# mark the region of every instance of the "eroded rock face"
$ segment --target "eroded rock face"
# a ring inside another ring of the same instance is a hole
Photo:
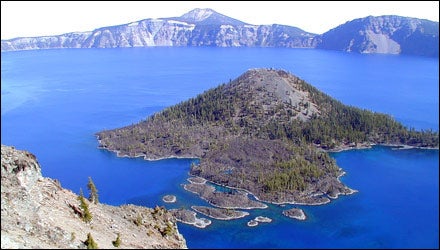
[[[439,39],[439,23],[421,19],[388,15],[390,16],[367,17],[356,19],[341,25],[321,35],[322,42],[316,48],[324,49],[339,50],[348,52],[367,53],[404,54],[420,55],[438,57],[439,53],[438,47]]]
[[[151,18],[115,26],[98,28],[92,31],[82,32],[75,32],[51,36],[17,38],[1,41],[1,51],[67,48],[106,48],[129,47],[176,46],[201,46],[234,47],[259,46],[268,47],[302,47],[310,48],[316,45],[315,34],[306,32],[298,28],[282,25],[251,25],[223,15],[210,9],[195,9],[179,17],[165,18]]]
[[[79,202],[76,194],[69,190],[63,189],[58,181],[42,177],[40,167],[34,155],[28,152],[17,150],[12,147],[1,145],[1,248],[85,248],[84,242],[90,232],[99,248],[114,248],[112,241],[115,241],[119,232],[121,241],[120,248],[187,248],[185,240],[178,231],[175,218],[164,209],[158,207],[154,209],[131,205],[126,205],[118,207],[101,204],[88,203],[92,219],[90,223],[85,223],[74,210],[79,208]]]

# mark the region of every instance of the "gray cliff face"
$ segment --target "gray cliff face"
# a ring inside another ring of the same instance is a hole
[[[316,47],[322,49],[327,49],[344,51],[348,52],[369,53],[406,54],[438,57],[439,53],[438,47],[439,45],[439,23],[420,19],[396,16],[383,16],[375,17],[369,16],[369,17],[353,20],[337,27],[325,33],[321,36],[322,42]]]
[[[25,38],[18,38],[1,41],[1,51],[68,48],[106,48],[129,47],[172,46],[205,46],[228,47],[253,46],[278,47],[314,47],[313,39],[315,35],[293,27],[278,25],[251,25],[220,14],[210,9],[196,9],[179,17],[155,19],[147,19],[127,24],[100,28],[90,32],[78,32],[52,36]]]
[[[211,25],[197,26],[193,31],[189,46],[205,46],[228,47],[268,47],[311,48],[315,45],[313,39],[314,35],[293,27],[278,25],[249,25],[249,24],[237,26],[223,24],[221,25]]]
[[[116,248],[112,243],[119,233],[121,241],[119,248],[187,248],[184,237],[178,232],[175,218],[164,209],[158,207],[154,209],[130,205],[126,205],[118,207],[101,204],[96,204],[87,202],[92,219],[87,223],[82,220],[78,214],[81,210],[78,196],[69,190],[63,189],[58,181],[42,177],[40,167],[34,155],[26,151],[17,150],[12,147],[1,145],[1,248],[86,248],[85,241],[90,232],[99,248],[109,249]]]

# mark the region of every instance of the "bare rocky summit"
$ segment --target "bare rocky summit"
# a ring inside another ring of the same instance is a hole
[[[80,216],[82,212],[78,195],[69,190],[63,189],[58,181],[48,178],[42,177],[40,167],[34,155],[26,151],[17,150],[13,147],[1,145],[1,248],[86,248],[85,242],[89,232],[99,248],[116,248],[112,243],[120,234],[120,243],[119,248],[187,248],[185,239],[178,231],[175,217],[163,208],[158,207],[154,209],[131,205],[124,205],[119,207],[102,204],[96,204],[86,201],[92,218],[90,222],[84,222]]]

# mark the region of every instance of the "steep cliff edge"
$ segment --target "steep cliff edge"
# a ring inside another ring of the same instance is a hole
[[[79,197],[69,190],[63,189],[58,181],[42,177],[40,167],[35,156],[28,152],[17,150],[13,147],[1,145],[1,248],[86,248],[85,242],[89,232],[99,248],[116,248],[113,244],[119,233],[120,243],[119,248],[187,248],[185,240],[178,231],[175,218],[164,209],[158,207],[154,209],[131,205],[126,205],[118,207],[101,204],[97,204],[86,202],[92,218],[90,222],[84,222],[80,216],[81,211]]]
[[[338,50],[347,52],[370,53],[403,54],[419,55],[435,57],[439,57],[439,23],[427,20],[406,17],[387,15],[389,16],[380,16],[376,17],[370,16],[363,18],[356,19],[341,25],[321,35],[321,43],[316,47],[322,49]]]

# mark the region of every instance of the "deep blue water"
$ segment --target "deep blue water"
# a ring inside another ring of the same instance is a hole
[[[249,68],[268,67],[285,69],[307,81],[319,89],[347,104],[391,115],[408,127],[439,130],[439,59],[419,57],[383,55],[362,55],[319,50],[258,48],[131,48],[127,49],[84,49],[8,52],[1,54],[1,143],[30,151],[38,157],[44,176],[59,179],[63,187],[78,193],[80,188],[86,191],[87,176],[91,176],[98,188],[101,202],[116,205],[130,203],[149,206],[164,205],[168,208],[183,207],[206,203],[180,187],[186,180],[191,159],[173,159],[151,162],[140,159],[118,158],[112,153],[97,149],[96,132],[135,123],[160,110],[237,77]],[[179,230],[186,237],[189,248],[439,248],[439,150],[393,150],[388,147],[376,147],[372,149],[341,152],[332,155],[347,173],[341,180],[360,193],[342,197],[324,206],[301,206],[309,218],[305,221],[296,221],[281,215],[282,207],[271,205],[269,209],[252,211],[250,216],[231,222],[213,220],[213,224],[203,230],[179,222]],[[252,228],[246,227],[246,222],[258,215],[272,217],[274,222]],[[174,204],[164,204],[161,199],[164,194],[175,194],[179,200]]]

